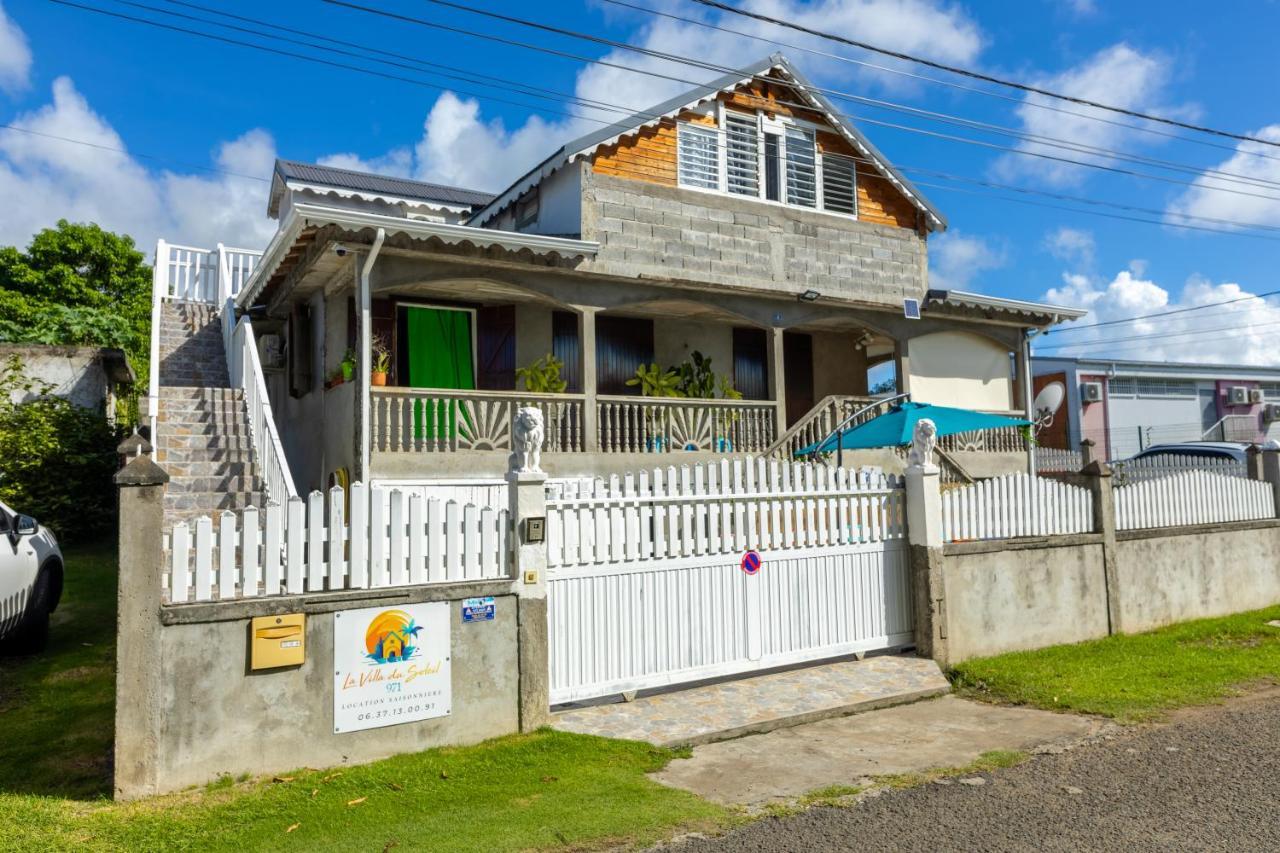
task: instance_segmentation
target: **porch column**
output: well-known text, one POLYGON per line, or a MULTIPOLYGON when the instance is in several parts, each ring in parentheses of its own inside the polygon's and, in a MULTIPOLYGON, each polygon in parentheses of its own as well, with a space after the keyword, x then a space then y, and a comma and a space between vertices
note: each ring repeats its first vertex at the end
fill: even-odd
MULTIPOLYGON (((1030 355, 1031 351, 1030 339, 1024 331, 1015 354, 1017 385, 1015 397, 1020 398, 1022 409, 1027 420, 1034 420, 1030 355)), ((1036 476, 1037 472, 1034 443, 1029 441, 1027 445, 1027 469, 1030 476, 1036 476)))
POLYGON ((770 330, 768 341, 768 384, 775 402, 776 424, 776 438, 781 438, 787 429, 784 347, 784 328, 775 327, 770 330))
POLYGON ((574 306, 579 315, 579 332, 581 365, 580 373, 583 392, 585 396, 583 407, 583 451, 588 452, 597 452, 599 448, 597 393, 596 315, 598 308, 590 306, 574 306))
POLYGON ((909 339, 895 340, 894 358, 895 366, 897 393, 902 394, 910 392, 909 339))

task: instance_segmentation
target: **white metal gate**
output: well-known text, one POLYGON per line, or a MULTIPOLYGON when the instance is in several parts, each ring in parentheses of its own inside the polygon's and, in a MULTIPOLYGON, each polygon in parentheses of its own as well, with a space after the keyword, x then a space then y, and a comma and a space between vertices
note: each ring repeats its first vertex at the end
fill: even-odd
POLYGON ((897 478, 809 464, 726 460, 721 463, 652 470, 609 479, 558 484, 548 489, 548 526, 551 701, 557 703, 907 644, 912 640, 912 616, 905 534, 905 500, 897 478), (758 551, 763 563, 755 575, 743 571, 741 560, 747 550, 758 551))

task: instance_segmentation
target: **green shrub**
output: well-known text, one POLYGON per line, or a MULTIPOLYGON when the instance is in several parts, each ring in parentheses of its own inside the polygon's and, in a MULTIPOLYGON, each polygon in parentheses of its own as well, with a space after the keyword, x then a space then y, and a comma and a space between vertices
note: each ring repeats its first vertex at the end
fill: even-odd
POLYGON ((117 467, 116 447, 118 435, 103 413, 84 408, 49 393, 52 387, 24 378, 21 359, 13 355, 0 369, 0 498, 15 511, 34 516, 63 539, 71 541, 90 539, 109 531, 115 519, 116 497, 112 477, 117 467), (37 396, 14 404, 13 397, 26 398, 33 393, 37 396))

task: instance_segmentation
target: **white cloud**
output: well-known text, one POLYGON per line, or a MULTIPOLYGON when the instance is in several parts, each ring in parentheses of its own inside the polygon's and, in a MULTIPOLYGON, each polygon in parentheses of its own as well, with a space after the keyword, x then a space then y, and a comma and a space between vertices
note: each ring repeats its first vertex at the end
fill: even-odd
POLYGON ((1067 0, 1066 5, 1073 14, 1079 17, 1086 17, 1091 16, 1097 12, 1097 7, 1094 0, 1067 0))
POLYGON ((929 267, 930 286, 939 289, 972 289, 970 284, 984 272, 1006 266, 1008 253, 1006 247, 991 240, 963 234, 955 228, 931 241, 929 267))
POLYGON ((29 85, 29 77, 33 59, 25 34, 7 14, 0 3, 0 91, 4 91, 12 94, 23 90, 29 85))
MULTIPOLYGON (((1242 186, 1238 179, 1226 181, 1218 177, 1203 174, 1194 181, 1194 186, 1184 192, 1167 207, 1167 219, 1171 222, 1185 222, 1184 215, 1280 226, 1280 192, 1266 186, 1242 186)), ((1260 182, 1280 182, 1280 158, 1280 148, 1256 142, 1240 142, 1235 154, 1213 168, 1217 171, 1246 176, 1260 182)), ((1272 124, 1250 134, 1261 139, 1280 143, 1280 124, 1272 124)), ((1213 228, 1230 228, 1235 226, 1212 223, 1213 228)))
MULTIPOLYGON (((1122 42, 1096 53, 1077 66, 1055 75, 1032 81, 1039 87, 1080 98, 1147 113, 1169 115, 1191 115, 1193 111, 1189 106, 1171 106, 1163 102, 1172 68, 1168 59, 1156 53, 1145 53, 1122 42)), ((1138 124, 1141 120, 1124 118, 1114 113, 1060 101, 1029 93, 1016 111, 1024 131, 1035 135, 1070 141, 1079 145, 1111 150, 1122 150, 1154 138, 1110 123, 1095 121, 1094 117, 1127 124, 1138 124), (1078 115, 1036 107, 1046 105, 1078 115)), ((1006 154, 998 158, 993 169, 998 176, 1005 178, 1026 177, 1048 185, 1061 186, 1079 183, 1089 170, 1084 167, 1026 155, 1006 154)), ((1068 150, 1050 144, 1022 141, 1015 146, 1020 150, 1094 163, 1114 162, 1114 158, 1088 151, 1068 150)))
POLYGON ((1096 245, 1094 236, 1091 231, 1061 226, 1045 236, 1044 246, 1056 259, 1087 268, 1092 267, 1095 255, 1096 245))
POLYGON ((1077 323, 1086 325, 1200 306, 1213 306, 1198 310, 1072 332, 1070 324, 1042 339, 1036 351, 1040 355, 1084 355, 1089 357, 1184 362, 1234 363, 1262 365, 1280 365, 1280 349, 1274 344, 1280 327, 1280 305, 1256 296, 1236 283, 1214 283, 1200 276, 1190 277, 1176 296, 1151 279, 1144 278, 1145 264, 1133 264, 1106 283, 1085 273, 1064 273, 1062 285, 1044 293, 1045 301, 1089 309, 1090 314, 1077 323))
MULTIPOLYGON (((183 175, 170 172, 152 173, 126 151, 125 143, 111 126, 93 110, 68 77, 55 79, 51 102, 10 122, 31 133, 13 132, 0 135, 0 198, 21 199, 21 203, 0 206, 0 244, 25 245, 35 231, 53 225, 59 218, 97 222, 106 228, 133 236, 140 249, 149 254, 158 236, 203 246, 221 242, 252 247, 263 246, 274 229, 265 216, 267 183, 224 174, 183 175), (62 141, 53 137, 81 140, 93 146, 62 141)), ((221 146, 214 160, 218 169, 239 174, 269 176, 275 153, 274 141, 265 131, 255 130, 221 146)))

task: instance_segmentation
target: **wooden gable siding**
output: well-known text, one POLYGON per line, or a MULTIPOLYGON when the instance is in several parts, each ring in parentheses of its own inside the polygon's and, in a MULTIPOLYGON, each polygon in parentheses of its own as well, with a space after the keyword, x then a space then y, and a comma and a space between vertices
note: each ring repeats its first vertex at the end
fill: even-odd
MULTIPOLYGON (((677 119, 666 118, 597 150, 592 160, 593 171, 601 174, 673 187, 677 185, 677 119)), ((859 219, 866 222, 912 229, 917 227, 917 208, 869 163, 859 162, 857 193, 859 219)), ((721 94, 720 99, 728 109, 752 112, 759 110, 778 115, 802 119, 817 124, 829 124, 819 112, 789 106, 787 102, 796 100, 793 93, 775 85, 754 81, 737 90, 721 94)), ((820 133, 816 135, 819 151, 858 156, 846 140, 836 132, 820 133)), ((678 115, 678 120, 704 124, 714 124, 714 118, 696 112, 686 111, 678 115)))

